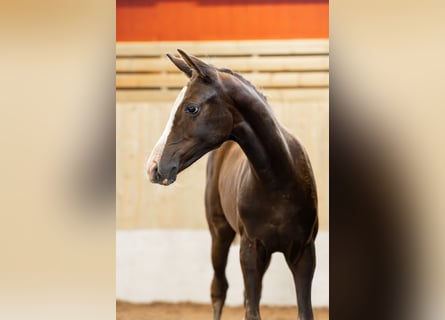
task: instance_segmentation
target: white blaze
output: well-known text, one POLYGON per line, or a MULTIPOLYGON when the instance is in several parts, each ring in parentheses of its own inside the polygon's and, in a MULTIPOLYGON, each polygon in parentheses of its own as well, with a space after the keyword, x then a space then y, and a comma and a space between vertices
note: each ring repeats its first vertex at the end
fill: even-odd
POLYGON ((158 163, 163 153, 166 142, 172 128, 173 124, 174 117, 178 108, 181 104, 184 98, 185 93, 187 89, 186 85, 181 91, 176 99, 172 108, 170 112, 170 115, 165 128, 161 136, 157 142, 150 155, 146 163, 146 172, 149 173, 149 171, 153 165, 158 163))

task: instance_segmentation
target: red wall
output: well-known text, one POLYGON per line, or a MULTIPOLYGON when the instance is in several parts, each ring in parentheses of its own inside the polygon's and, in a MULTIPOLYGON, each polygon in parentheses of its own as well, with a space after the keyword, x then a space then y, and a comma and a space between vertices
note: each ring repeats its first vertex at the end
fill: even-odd
POLYGON ((270 0, 224 0, 220 1, 210 0, 168 0, 164 1, 156 0, 117 0, 116 23, 116 41, 123 41, 218 40, 275 39, 316 38, 328 38, 329 32, 329 5, 327 0, 301 0, 297 1, 283 0, 274 1, 270 0))

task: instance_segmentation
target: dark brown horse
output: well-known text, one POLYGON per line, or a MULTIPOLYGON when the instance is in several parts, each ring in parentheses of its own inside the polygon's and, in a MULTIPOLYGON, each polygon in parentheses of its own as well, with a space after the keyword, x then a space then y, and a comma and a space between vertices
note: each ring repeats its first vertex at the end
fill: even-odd
POLYGON ((311 287, 315 264, 315 254, 314 241, 318 228, 316 187, 309 159, 301 144, 279 124, 264 96, 251 84, 241 76, 227 69, 218 69, 178 49, 182 59, 167 54, 168 58, 190 79, 177 98, 164 132, 153 150, 147 163, 147 171, 151 182, 168 185, 176 181, 176 175, 211 150, 207 168, 207 181, 205 197, 206 215, 212 239, 212 261, 214 272, 211 289, 214 320, 220 320, 228 286, 225 270, 229 248, 236 232, 240 234, 240 257, 245 289, 245 320, 260 319, 259 305, 263 276, 268 266, 273 252, 282 252, 293 275, 297 297, 299 318, 303 320, 313 319, 311 300, 311 287))

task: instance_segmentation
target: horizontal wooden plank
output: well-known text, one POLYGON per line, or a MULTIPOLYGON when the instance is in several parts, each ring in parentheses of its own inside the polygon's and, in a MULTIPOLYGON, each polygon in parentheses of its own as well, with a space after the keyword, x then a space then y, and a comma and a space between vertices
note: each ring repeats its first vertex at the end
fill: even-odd
MULTIPOLYGON (((255 71, 325 71, 329 69, 329 58, 326 54, 325 56, 261 56, 239 57, 225 57, 209 58, 205 61, 218 67, 226 67, 238 72, 255 71)), ((149 57, 139 58, 121 57, 116 59, 116 72, 158 72, 162 71, 173 72, 180 72, 177 68, 168 58, 164 57, 149 57)))
POLYGON ((325 39, 310 39, 308 40, 290 40, 250 41, 201 41, 147 42, 118 42, 116 45, 116 52, 117 56, 156 56, 163 55, 167 53, 176 53, 177 48, 180 48, 191 54, 200 56, 243 55, 249 55, 253 54, 262 55, 278 55, 301 54, 327 54, 329 51, 329 40, 325 39))
MULTIPOLYGON (((305 89, 266 89, 262 91, 263 93, 271 103, 276 102, 281 102, 285 101, 290 102, 321 101, 328 101, 329 97, 329 89, 325 88, 311 88, 305 89)), ((130 89, 116 90, 116 100, 119 102, 150 102, 154 103, 161 102, 166 102, 173 103, 179 93, 180 89, 160 90, 150 90, 130 89)))
MULTIPOLYGON (((259 87, 271 87, 275 88, 284 87, 327 87, 329 83, 329 72, 278 72, 276 73, 260 73, 244 74, 245 78, 252 82, 254 84, 259 87)), ((181 74, 117 74, 116 79, 116 88, 136 88, 140 87, 144 88, 151 87, 180 87, 186 85, 186 77, 181 74)))
POLYGON ((179 74, 116 74, 116 88, 127 88, 150 87, 182 87, 187 83, 187 79, 185 75, 179 74))
POLYGON ((269 101, 289 102, 318 101, 323 101, 321 102, 329 101, 329 88, 303 88, 295 89, 265 89, 262 91, 268 100, 269 101))

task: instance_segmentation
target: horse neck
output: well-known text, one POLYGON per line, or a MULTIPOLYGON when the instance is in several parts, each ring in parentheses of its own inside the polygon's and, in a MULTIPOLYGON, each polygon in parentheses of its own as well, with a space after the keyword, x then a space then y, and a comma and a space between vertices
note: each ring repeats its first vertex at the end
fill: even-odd
POLYGON ((230 95, 234 104, 233 109, 235 123, 232 133, 232 137, 241 147, 249 160, 253 172, 255 176, 269 185, 282 185, 283 181, 289 181, 289 177, 294 173, 294 169, 288 143, 285 137, 286 133, 282 127, 278 122, 270 107, 264 98, 260 96, 256 90, 238 79, 234 79, 239 87, 232 87, 232 91, 230 95))

